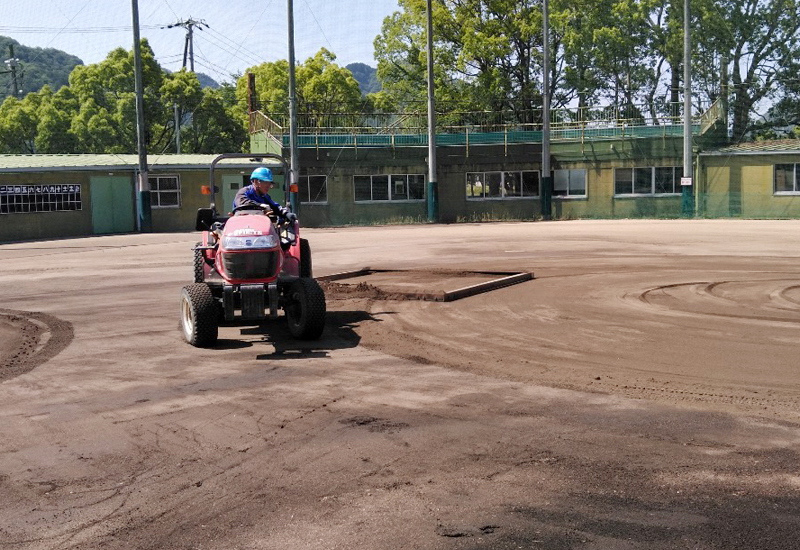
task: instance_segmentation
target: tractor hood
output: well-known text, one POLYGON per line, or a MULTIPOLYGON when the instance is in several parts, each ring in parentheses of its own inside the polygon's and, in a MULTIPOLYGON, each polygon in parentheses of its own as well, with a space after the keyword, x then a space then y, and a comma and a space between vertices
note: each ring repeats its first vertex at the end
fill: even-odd
POLYGON ((221 241, 221 251, 238 251, 274 249, 279 247, 280 243, 277 231, 269 217, 261 213, 238 214, 230 218, 225 225, 221 241))
POLYGON ((277 230, 268 216, 260 212, 256 213, 239 213, 231 217, 225 224, 216 260, 217 270, 227 281, 234 284, 271 282, 278 276, 283 264, 283 255, 277 230))

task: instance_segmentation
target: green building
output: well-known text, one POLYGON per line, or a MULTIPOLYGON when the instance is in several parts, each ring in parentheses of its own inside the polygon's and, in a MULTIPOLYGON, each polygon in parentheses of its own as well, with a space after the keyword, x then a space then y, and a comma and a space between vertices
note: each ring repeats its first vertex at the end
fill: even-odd
MULTIPOLYGON (((646 121, 641 117, 622 117, 613 112, 603 117, 581 117, 553 121, 551 135, 552 219, 601 218, 673 218, 682 217, 683 125, 676 119, 646 121)), ((370 224, 427 222, 427 134, 423 123, 400 117, 396 122, 362 120, 355 123, 301 126, 298 138, 299 173, 297 203, 303 225, 311 227, 370 224)), ((135 188, 139 160, 137 155, 0 155, 0 242, 130 232, 137 231, 135 188)), ((542 141, 541 125, 502 123, 483 118, 464 124, 442 126, 437 134, 438 222, 541 219, 542 141)), ((695 217, 800 218, 800 139, 726 146, 726 123, 717 104, 693 122, 693 175, 691 205, 695 217)), ((216 155, 155 155, 148 157, 153 231, 162 232, 193 230, 197 208, 208 206, 209 198, 201 189, 209 184, 209 167, 216 155)), ((289 158, 288 137, 280 125, 255 111, 250 118, 252 159, 226 159, 215 168, 218 208, 225 212, 254 167, 262 161, 256 155, 275 151, 289 158)), ((279 183, 286 175, 277 173, 279 183)))

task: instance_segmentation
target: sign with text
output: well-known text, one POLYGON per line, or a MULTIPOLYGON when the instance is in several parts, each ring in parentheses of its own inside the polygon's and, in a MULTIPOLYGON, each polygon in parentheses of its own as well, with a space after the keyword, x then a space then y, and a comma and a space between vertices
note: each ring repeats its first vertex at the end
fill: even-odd
POLYGON ((46 212, 82 210, 81 184, 47 184, 45 185, 0 185, 0 214, 46 212))

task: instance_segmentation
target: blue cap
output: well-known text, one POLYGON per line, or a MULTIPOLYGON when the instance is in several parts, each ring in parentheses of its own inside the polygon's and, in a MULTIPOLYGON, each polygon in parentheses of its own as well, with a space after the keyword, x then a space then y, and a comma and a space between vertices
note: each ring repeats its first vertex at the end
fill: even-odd
POLYGON ((272 182, 273 178, 272 173, 270 169, 265 167, 260 167, 255 169, 252 173, 250 177, 251 180, 255 179, 268 182, 272 182))

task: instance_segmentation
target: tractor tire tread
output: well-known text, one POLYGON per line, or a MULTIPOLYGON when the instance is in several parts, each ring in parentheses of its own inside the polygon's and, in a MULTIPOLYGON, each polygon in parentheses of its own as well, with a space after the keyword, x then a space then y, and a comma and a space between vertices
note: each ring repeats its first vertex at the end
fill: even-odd
MULTIPOLYGON (((204 283, 204 268, 205 260, 204 256, 203 251, 195 248, 194 251, 194 283, 204 283)), ((202 246, 202 242, 198 242, 195 246, 202 246)))
POLYGON ((310 245, 307 239, 300 238, 300 278, 309 278, 313 277, 312 261, 311 256, 311 250, 310 245))
POLYGON ((189 343, 197 347, 207 347, 212 345, 218 340, 218 333, 219 305, 216 301, 209 286, 203 283, 194 283, 183 287, 182 294, 182 299, 188 299, 192 310, 193 324, 191 338, 188 338, 189 343))
POLYGON ((294 300, 294 295, 303 294, 305 301, 305 311, 301 312, 299 319, 295 319, 293 314, 287 312, 287 318, 290 332, 293 337, 303 340, 315 340, 320 337, 325 327, 326 309, 326 304, 324 292, 315 279, 309 278, 301 278, 293 282, 289 290, 290 299, 294 300))

